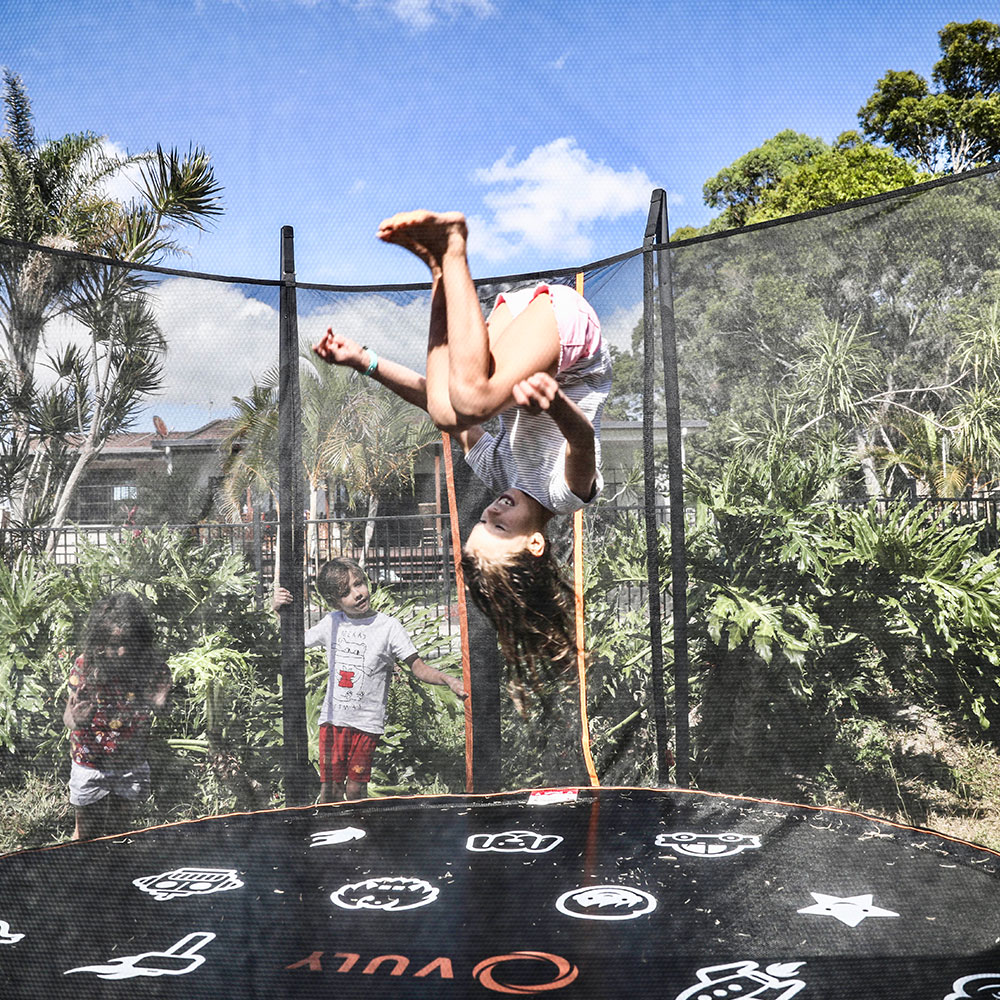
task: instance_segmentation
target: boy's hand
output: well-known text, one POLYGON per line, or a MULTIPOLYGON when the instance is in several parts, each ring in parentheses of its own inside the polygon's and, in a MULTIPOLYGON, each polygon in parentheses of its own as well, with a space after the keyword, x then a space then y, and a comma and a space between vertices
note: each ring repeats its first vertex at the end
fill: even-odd
POLYGON ((285 588, 276 585, 273 593, 272 604, 272 610, 278 612, 283 607, 293 602, 293 596, 291 592, 285 588))
POLYGON ((538 372, 512 386, 512 393, 515 403, 535 412, 548 411, 561 391, 555 379, 546 372, 538 372))
POLYGON ((446 682, 447 686, 454 692, 456 696, 464 700, 469 696, 465 690, 461 679, 445 673, 446 682))
POLYGON ((349 338, 341 334, 335 334, 329 327, 324 337, 312 348, 315 354, 327 363, 350 367, 360 370, 366 369, 367 365, 362 347, 349 338))

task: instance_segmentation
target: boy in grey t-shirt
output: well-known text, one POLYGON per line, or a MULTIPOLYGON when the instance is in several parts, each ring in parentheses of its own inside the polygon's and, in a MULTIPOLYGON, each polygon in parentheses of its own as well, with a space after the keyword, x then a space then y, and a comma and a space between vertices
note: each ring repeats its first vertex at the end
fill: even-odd
MULTIPOLYGON (((351 559, 339 558, 323 564, 317 577, 317 590, 335 609, 304 634, 306 647, 325 645, 329 667, 328 686, 320 716, 319 747, 320 759, 321 803, 366 798, 373 756, 384 728, 385 714, 392 674, 398 662, 406 663, 418 679, 428 684, 447 685, 460 699, 466 696, 461 680, 427 665, 419 656, 411 638, 397 619, 371 609, 369 583, 359 565, 351 559)), ((276 588, 273 605, 276 610, 291 603, 291 595, 285 588, 276 588)))

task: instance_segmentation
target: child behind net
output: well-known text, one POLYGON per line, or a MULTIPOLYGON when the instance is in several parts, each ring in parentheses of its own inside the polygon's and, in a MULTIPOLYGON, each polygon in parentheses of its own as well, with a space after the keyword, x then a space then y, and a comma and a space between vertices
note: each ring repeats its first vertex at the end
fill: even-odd
POLYGON ((377 355, 375 351, 330 330, 313 349, 322 360, 360 370, 427 413, 438 427, 457 438, 473 471, 496 495, 470 533, 463 550, 464 577, 475 602, 493 621, 505 659, 513 670, 512 691, 517 701, 526 687, 537 689, 573 665, 575 650, 572 592, 553 556, 545 528, 554 515, 570 513, 593 502, 601 489, 599 432, 601 412, 611 386, 611 365, 595 312, 575 290, 560 284, 542 284, 499 295, 485 321, 467 260, 467 227, 462 214, 415 211, 395 215, 380 223, 378 238, 410 250, 429 267, 432 285, 426 376, 377 355), (488 433, 481 425, 499 415, 497 433, 488 433))

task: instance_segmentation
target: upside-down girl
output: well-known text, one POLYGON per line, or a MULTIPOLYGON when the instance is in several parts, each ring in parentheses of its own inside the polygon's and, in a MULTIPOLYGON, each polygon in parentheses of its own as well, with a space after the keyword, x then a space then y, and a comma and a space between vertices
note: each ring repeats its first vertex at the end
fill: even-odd
POLYGON ((471 469, 496 494, 465 542, 463 556, 465 578, 475 602, 494 621, 503 655, 514 671, 514 691, 539 687, 542 681, 572 666, 575 652, 572 592, 552 555, 545 528, 554 515, 569 513, 593 503, 601 488, 599 431, 601 412, 611 385, 611 363, 594 309, 572 288, 559 284, 540 284, 499 295, 488 318, 484 318, 467 259, 467 226, 462 214, 415 211, 395 215, 380 223, 378 238, 411 251, 429 266, 432 285, 426 376, 377 355, 375 351, 329 329, 313 350, 323 360, 361 371, 428 413, 436 425, 459 440, 471 469), (498 427, 492 434, 481 424, 498 415, 498 427))

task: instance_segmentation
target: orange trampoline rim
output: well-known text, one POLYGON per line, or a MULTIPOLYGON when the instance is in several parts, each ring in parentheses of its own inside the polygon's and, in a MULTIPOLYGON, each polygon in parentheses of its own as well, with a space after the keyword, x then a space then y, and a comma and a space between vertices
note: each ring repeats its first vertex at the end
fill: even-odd
POLYGON ((729 800, 767 806, 776 806, 820 814, 826 813, 859 819, 901 831, 928 836, 1000 858, 1000 851, 929 828, 909 825, 842 807, 815 805, 737 794, 670 786, 605 785, 596 788, 588 785, 558 785, 479 793, 418 793, 403 795, 374 796, 364 799, 232 812, 170 822, 84 841, 68 841, 10 852, 0 856, 0 862, 17 857, 51 851, 83 844, 120 841, 131 836, 219 820, 324 810, 335 810, 343 807, 386 802, 414 802, 440 800, 466 802, 470 799, 482 801, 523 797, 535 792, 556 791, 573 791, 599 795, 604 792, 648 792, 729 800))

